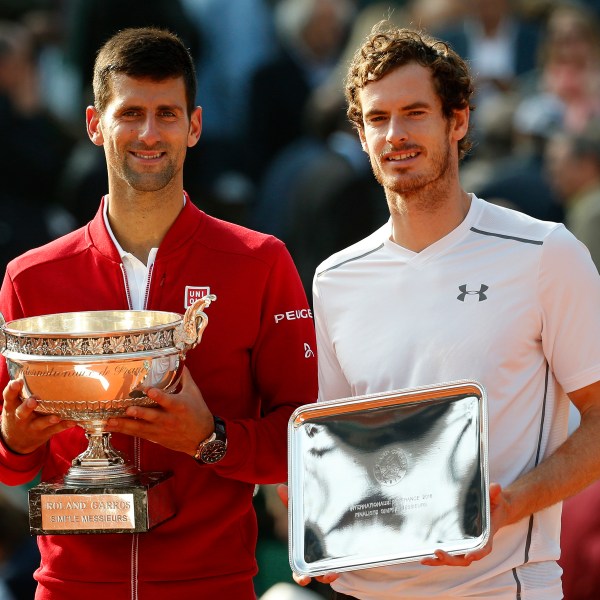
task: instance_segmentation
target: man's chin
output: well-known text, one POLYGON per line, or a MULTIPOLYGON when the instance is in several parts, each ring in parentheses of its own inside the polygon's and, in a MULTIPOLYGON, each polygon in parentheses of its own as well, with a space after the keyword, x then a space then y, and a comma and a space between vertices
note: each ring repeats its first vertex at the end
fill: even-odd
POLYGON ((130 177, 126 179, 127 182, 130 187, 139 192, 157 192, 166 188, 172 180, 172 177, 149 177, 145 176, 143 177, 130 177))
POLYGON ((421 190, 426 186, 426 182, 422 180, 410 179, 403 178, 403 179, 383 177, 384 178, 378 179, 379 183, 387 190, 393 193, 401 195, 409 195, 417 192, 421 190))

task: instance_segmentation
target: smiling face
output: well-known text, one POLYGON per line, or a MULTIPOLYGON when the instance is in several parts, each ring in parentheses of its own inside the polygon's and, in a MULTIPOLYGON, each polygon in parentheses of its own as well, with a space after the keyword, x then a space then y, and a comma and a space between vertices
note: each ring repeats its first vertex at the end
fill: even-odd
POLYGON ((123 74, 117 73, 112 75, 110 100, 101 115, 94 107, 88 107, 86 115, 88 133, 94 144, 104 146, 108 169, 111 192, 132 188, 139 192, 155 192, 172 186, 183 187, 183 165, 187 149, 197 143, 201 130, 201 110, 198 106, 192 114, 188 116, 184 82, 182 76, 158 81, 130 77, 123 74))
POLYGON ((377 81, 371 81, 359 91, 363 120, 359 133, 363 149, 368 153, 375 176, 386 191, 404 196, 437 190, 451 177, 458 176, 458 155, 457 142, 466 134, 468 126, 468 109, 456 111, 450 119, 444 118, 441 102, 435 91, 429 69, 415 63, 410 63, 395 69, 377 81))

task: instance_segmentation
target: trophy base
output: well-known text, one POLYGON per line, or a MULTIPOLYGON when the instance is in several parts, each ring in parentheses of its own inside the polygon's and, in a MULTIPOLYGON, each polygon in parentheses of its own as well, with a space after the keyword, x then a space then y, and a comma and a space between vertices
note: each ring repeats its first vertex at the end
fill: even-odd
POLYGON ((54 534, 144 533, 173 516, 175 512, 171 473, 141 473, 131 484, 111 485, 69 486, 62 481, 40 483, 28 491, 30 532, 35 535, 54 534))

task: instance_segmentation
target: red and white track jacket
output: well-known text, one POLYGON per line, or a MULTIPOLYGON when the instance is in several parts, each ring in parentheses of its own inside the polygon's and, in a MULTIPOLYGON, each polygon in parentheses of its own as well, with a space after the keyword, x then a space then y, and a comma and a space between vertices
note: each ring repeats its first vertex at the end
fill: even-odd
MULTIPOLYGON (((39 536, 42 563, 35 576, 48 590, 42 598, 78 599, 113 598, 209 598, 227 581, 250 580, 257 569, 254 554, 258 528, 251 502, 254 484, 284 482, 287 476, 286 430, 288 418, 297 406, 314 401, 317 393, 316 352, 312 315, 291 258, 282 241, 208 216, 188 201, 160 246, 151 275, 147 309, 184 313, 189 295, 198 290, 216 294, 217 300, 206 310, 210 320, 199 346, 187 353, 186 362, 211 411, 225 419, 229 446, 224 460, 212 466, 198 464, 192 457, 131 436, 113 434, 113 446, 143 471, 173 471, 177 516, 144 534, 58 535, 39 536)), ((103 223, 103 206, 88 225, 40 248, 29 251, 9 264, 0 293, 0 310, 6 320, 58 312, 129 308, 127 286, 120 257, 103 223)), ((12 486, 31 481, 41 468, 43 481, 64 475, 74 457, 88 446, 82 429, 75 428, 54 436, 47 446, 29 455, 16 455, 0 444, 0 480, 12 486)), ((3 389, 8 380, 5 360, 0 361, 0 384, 3 389)))

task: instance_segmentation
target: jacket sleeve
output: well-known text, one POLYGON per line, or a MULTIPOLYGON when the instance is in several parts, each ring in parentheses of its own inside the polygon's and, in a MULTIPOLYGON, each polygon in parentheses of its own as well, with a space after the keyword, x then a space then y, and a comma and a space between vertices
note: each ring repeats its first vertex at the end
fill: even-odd
POLYGON ((297 407, 316 401, 317 391, 317 370, 316 347, 313 318, 297 271, 287 249, 280 243, 278 253, 270 270, 263 292, 259 330, 252 352, 251 365, 253 379, 261 404, 260 419, 226 419, 228 444, 227 455, 215 467, 219 475, 252 483, 277 483, 287 480, 287 427, 290 416, 297 407))
MULTIPOLYGON (((14 454, 5 444, 0 435, 0 482, 9 485, 20 485, 31 481, 41 469, 46 450, 45 446, 27 455, 14 454)), ((0 293, 0 311, 5 323, 23 316, 21 307, 10 276, 7 269, 0 293)), ((10 379, 5 359, 3 355, 0 359, 0 386, 3 391, 10 379)))

